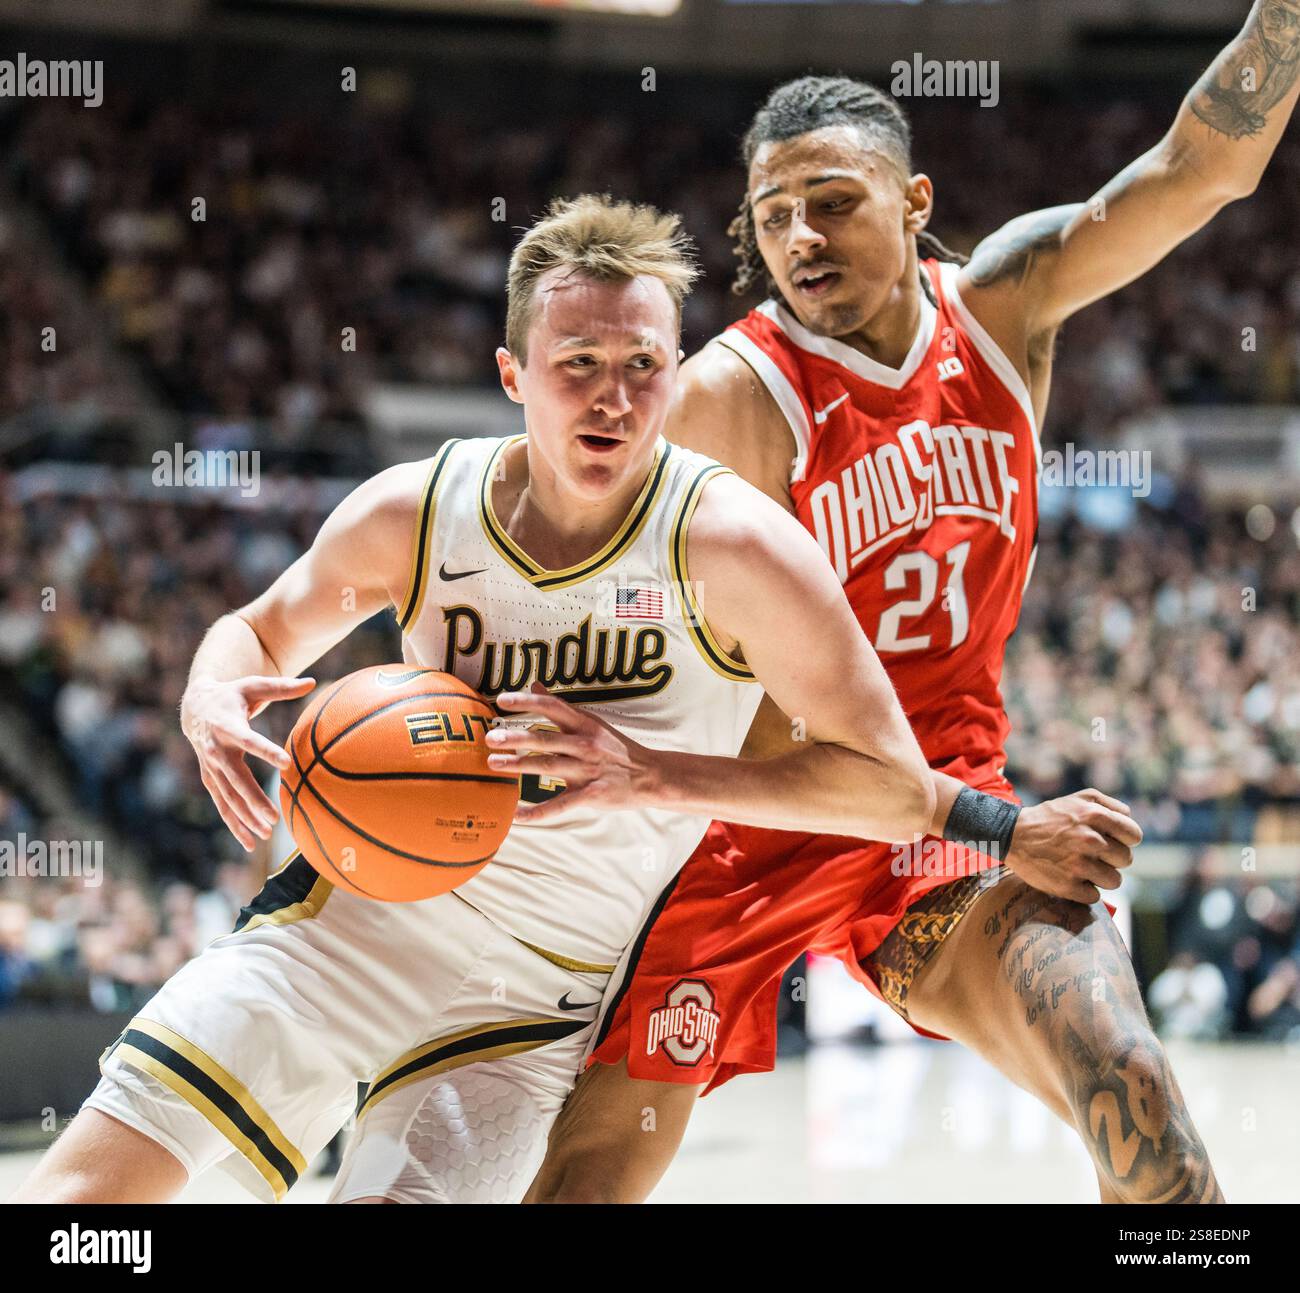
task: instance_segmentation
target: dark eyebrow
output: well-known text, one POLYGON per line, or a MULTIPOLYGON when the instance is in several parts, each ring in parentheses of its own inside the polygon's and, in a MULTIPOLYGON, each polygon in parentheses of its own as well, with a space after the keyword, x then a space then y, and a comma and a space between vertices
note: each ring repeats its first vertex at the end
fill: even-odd
MULTIPOLYGON (((835 171, 813 177, 805 181, 805 188, 811 188, 838 179, 855 178, 852 172, 835 171)), ((751 201, 755 205, 784 191, 779 185, 772 185, 756 194, 751 201)))

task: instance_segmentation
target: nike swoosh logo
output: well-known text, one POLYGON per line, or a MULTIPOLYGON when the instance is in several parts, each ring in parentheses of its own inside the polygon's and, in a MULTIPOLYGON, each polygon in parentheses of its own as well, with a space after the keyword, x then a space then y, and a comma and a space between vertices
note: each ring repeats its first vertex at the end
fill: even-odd
POLYGON ((599 1001, 595 1001, 586 1003, 573 1003, 569 1001, 569 995, 567 991, 557 1003, 557 1007, 561 1010, 566 1011, 578 1010, 591 1008, 600 1005, 599 1001))
POLYGON ((826 421, 830 413, 841 404, 845 402, 849 397, 846 391, 843 395, 821 410, 814 410, 814 417, 816 424, 821 425, 826 421))
POLYGON ((440 579, 447 582, 458 580, 485 572, 486 568, 483 568, 453 573, 447 572, 445 561, 440 568, 439 573, 440 579))
POLYGON ((377 685, 396 688, 404 685, 411 680, 431 670, 423 668, 417 668, 397 674, 392 674, 382 671, 378 671, 375 676, 375 681, 377 685))

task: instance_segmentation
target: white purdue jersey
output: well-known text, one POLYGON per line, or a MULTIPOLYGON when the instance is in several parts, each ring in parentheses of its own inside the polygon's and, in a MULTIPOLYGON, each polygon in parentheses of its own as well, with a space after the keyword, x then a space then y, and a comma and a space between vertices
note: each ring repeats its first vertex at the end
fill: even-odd
MULTIPOLYGON (((432 460, 421 500, 414 564, 407 595, 398 611, 406 662, 454 674, 488 698, 541 681, 554 694, 585 707, 644 746, 708 755, 737 755, 763 693, 751 672, 720 650, 697 607, 685 565, 686 530, 705 483, 725 467, 660 439, 646 483, 614 537, 597 554, 566 570, 545 570, 512 541, 492 508, 491 484, 503 454, 523 436, 450 442, 432 460)), ((490 865, 454 892, 517 939, 574 968, 612 970, 653 902, 702 838, 708 820, 655 809, 611 811, 578 808, 547 824, 516 824, 490 865)), ((560 787, 525 776, 522 796, 530 801, 556 793, 560 787)))
MULTIPOLYGON (((451 893, 418 902, 381 904, 335 888, 295 852, 242 912, 234 932, 216 940, 163 986, 101 1057, 102 1081, 86 1102, 167 1147, 192 1177, 219 1163, 265 1199, 281 1198, 355 1110, 357 1123, 332 1199, 383 1197, 400 1202, 519 1201, 537 1173, 552 1124, 576 1080, 613 970, 657 896, 697 845, 708 821, 659 810, 599 812, 577 808, 552 825, 515 825, 492 863, 451 893)), ((647 746, 726 756, 738 754, 762 693, 749 671, 724 655, 696 612, 685 566, 686 529, 705 483, 724 467, 660 441, 645 485, 617 533, 601 551, 570 570, 544 571, 511 541, 492 511, 489 485, 510 440, 455 441, 432 458, 420 501, 411 578, 398 613, 408 662, 453 673, 489 697, 539 680, 647 746)), ((532 799, 557 790, 528 776, 523 792, 532 799)))

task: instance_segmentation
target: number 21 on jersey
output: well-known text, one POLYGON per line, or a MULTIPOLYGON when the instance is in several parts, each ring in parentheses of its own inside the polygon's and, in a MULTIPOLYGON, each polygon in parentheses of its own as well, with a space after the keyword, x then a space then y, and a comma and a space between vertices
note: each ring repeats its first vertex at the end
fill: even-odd
MULTIPOLYGON (((875 648, 880 653, 895 653, 917 651, 944 645, 933 641, 933 633, 905 635, 903 621, 923 615, 928 612, 938 592, 941 569, 939 560, 925 551, 900 552, 884 570, 884 587, 891 592, 910 591, 916 579, 919 583, 915 596, 905 597, 887 608, 881 615, 875 648)), ((963 577, 964 569, 971 545, 968 539, 949 549, 942 557, 947 572, 942 604, 950 619, 949 647, 956 647, 965 640, 969 628, 968 609, 963 577)))

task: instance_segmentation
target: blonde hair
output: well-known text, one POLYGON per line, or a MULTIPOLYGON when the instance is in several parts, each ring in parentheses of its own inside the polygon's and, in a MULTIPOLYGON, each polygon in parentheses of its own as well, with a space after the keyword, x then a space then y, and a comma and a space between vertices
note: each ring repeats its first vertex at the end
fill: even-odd
POLYGON ((585 194, 571 200, 557 199, 550 204, 544 217, 530 228, 515 248, 508 265, 506 347, 522 366, 527 364, 527 336, 532 319, 537 281, 551 269, 562 266, 601 282, 629 280, 641 275, 657 276, 665 285, 673 302, 676 327, 680 333, 682 304, 699 272, 691 240, 681 228, 678 215, 662 213, 652 206, 614 200, 610 195, 585 194))

